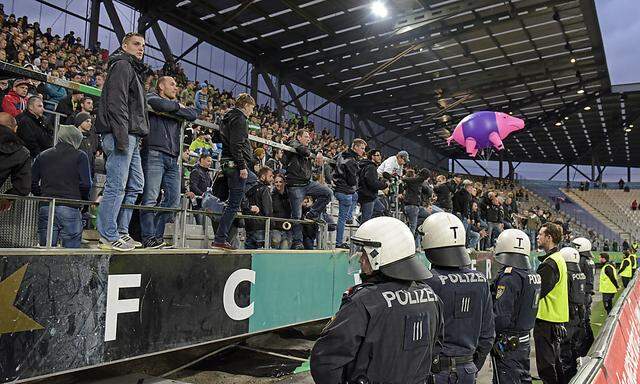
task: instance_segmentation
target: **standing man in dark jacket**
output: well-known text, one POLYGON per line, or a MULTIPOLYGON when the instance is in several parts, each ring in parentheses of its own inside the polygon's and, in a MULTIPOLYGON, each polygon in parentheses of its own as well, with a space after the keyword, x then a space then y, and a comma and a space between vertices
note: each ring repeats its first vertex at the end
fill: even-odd
POLYGON ((53 128, 43 119, 44 111, 44 107, 42 99, 37 96, 32 96, 27 103, 27 110, 16 117, 18 128, 17 134, 23 141, 30 152, 32 159, 34 159, 43 151, 53 146, 53 128))
MULTIPOLYGON (((142 200, 142 206, 155 206, 162 189, 163 197, 159 207, 172 208, 178 208, 180 203, 180 168, 178 164, 178 159, 180 155, 180 135, 183 121, 172 117, 164 116, 154 112, 168 113, 189 121, 194 121, 197 116, 194 108, 188 108, 179 103, 177 99, 178 88, 174 78, 167 76, 159 78, 157 85, 157 93, 151 93, 147 95, 147 102, 153 110, 149 112, 149 135, 145 138, 141 152, 143 169, 145 181, 142 200)), ((141 231, 143 247, 154 249, 164 246, 163 237, 166 223, 176 214, 169 212, 155 212, 141 209, 140 214, 141 231)))
MULTIPOLYGON (((311 153, 308 147, 311 138, 309 132, 303 129, 296 131, 296 138, 289 144, 296 152, 286 152, 284 164, 287 171, 286 178, 291 203, 292 215, 292 219, 301 219, 302 215, 302 203, 305 196, 309 196, 313 197, 314 202, 309 211, 305 216, 305 219, 317 220, 325 210, 326 206, 332 200, 332 193, 329 188, 315 181, 311 181, 312 175, 312 166, 311 153)), ((302 243, 303 238, 301 224, 298 223, 293 225, 293 238, 292 249, 302 250, 304 247, 302 243)))
MULTIPOLYGON (((4 193, 9 194, 26 196, 30 193, 31 187, 31 161, 28 149, 24 145, 16 133, 17 129, 17 124, 15 118, 6 112, 0 112, 0 185, 1 187, 10 176, 12 187, 4 193)), ((7 210, 11 207, 12 202, 7 200, 0 200, 0 212, 7 210)))
POLYGON ((86 154, 89 160, 90 167, 92 178, 93 178, 95 171, 95 157, 96 153, 99 148, 99 140, 95 132, 92 128, 92 119, 89 113, 83 112, 79 112, 74 119, 74 125, 83 133, 83 139, 79 148, 81 150, 86 154))
POLYGON ((334 194, 339 203, 339 208, 336 232, 336 248, 349 248, 348 243, 344 243, 344 232, 346 222, 353 217, 353 212, 358 200, 357 188, 358 182, 358 173, 359 169, 358 162, 360 157, 364 154, 367 144, 363 139, 356 138, 352 143, 351 148, 347 151, 339 153, 335 158, 336 164, 333 178, 334 184, 334 194))
POLYGON ((71 91, 71 93, 64 98, 58 103, 56 107, 55 112, 65 115, 61 117, 61 121, 67 124, 73 124, 74 119, 75 115, 79 110, 81 101, 84 97, 82 93, 78 91, 71 91))
MULTIPOLYGON (((258 182, 246 192, 244 213, 263 216, 273 216, 273 205, 270 187, 273 181, 273 171, 267 167, 262 167, 258 173, 258 182)), ((246 234, 245 249, 256 249, 263 248, 265 244, 265 220, 245 219, 245 228, 246 234)))
MULTIPOLYGON (((82 134, 75 126, 61 125, 59 130, 58 141, 55 146, 41 153, 35 160, 32 170, 32 190, 35 196, 39 196, 56 198, 89 200, 89 193, 92 185, 88 159, 85 153, 78 149, 82 140, 82 134)), ((55 207, 52 244, 54 246, 61 240, 63 248, 81 248, 82 222, 81 207, 58 204, 55 207)), ((44 204, 40 207, 38 224, 39 242, 41 246, 45 246, 47 241, 47 225, 49 213, 49 204, 44 204)))
POLYGON ((452 200, 450 187, 446 180, 446 177, 443 175, 438 175, 436 178, 436 184, 433 189, 433 191, 437 198, 435 205, 443 210, 447 212, 452 212, 452 200))
POLYGON ((428 170, 422 168, 417 176, 414 170, 410 169, 405 172, 405 177, 402 179, 404 187, 403 193, 404 203, 404 210, 408 223, 410 229, 414 235, 416 246, 417 248, 419 244, 419 236, 416 231, 418 224, 419 217, 423 217, 425 218, 429 215, 425 207, 422 206, 422 183, 428 178, 429 174, 428 170))
POLYGON ((357 192, 362 214, 360 220, 361 224, 365 222, 371 218, 373 214, 374 205, 378 197, 378 191, 386 188, 388 185, 386 181, 378 177, 377 168, 381 162, 382 156, 379 150, 373 149, 367 153, 367 158, 360 161, 358 177, 358 188, 357 192))
MULTIPOLYGON (((276 174, 274 178, 274 188, 272 192, 273 216, 286 219, 291 218, 291 205, 286 187, 286 183, 284 175, 280 174, 276 174)), ((272 227, 273 229, 271 233, 272 247, 278 249, 287 249, 291 242, 291 223, 286 221, 272 221, 272 227)))
POLYGON ((571 245, 579 252, 580 258, 579 266, 581 271, 585 274, 585 291, 586 295, 585 316, 582 326, 583 329, 582 334, 578 341, 577 352, 579 357, 586 356, 594 341, 594 337, 590 321, 592 297, 595 293, 594 288, 594 281, 596 268, 591 253, 592 245, 591 241, 583 237, 579 237, 572 240, 571 245))
POLYGON ((144 90, 145 76, 147 68, 143 62, 145 43, 144 36, 137 33, 127 33, 122 42, 122 52, 110 56, 108 74, 102 92, 97 115, 96 132, 102 134, 102 147, 106 156, 106 180, 97 223, 102 248, 120 251, 129 251, 143 244, 133 240, 127 232, 132 213, 132 209, 121 209, 121 204, 134 204, 138 195, 143 192, 144 182, 139 146, 141 139, 149 133, 149 124, 146 111, 146 102, 144 90))
POLYGON ((224 249, 236 249, 228 241, 231 225, 247 190, 257 182, 257 177, 252 171, 252 151, 248 136, 247 118, 252 115, 256 102, 249 94, 242 93, 236 98, 235 107, 224 115, 220 131, 222 138, 222 169, 227 180, 229 194, 228 201, 220 220, 212 246, 224 249))

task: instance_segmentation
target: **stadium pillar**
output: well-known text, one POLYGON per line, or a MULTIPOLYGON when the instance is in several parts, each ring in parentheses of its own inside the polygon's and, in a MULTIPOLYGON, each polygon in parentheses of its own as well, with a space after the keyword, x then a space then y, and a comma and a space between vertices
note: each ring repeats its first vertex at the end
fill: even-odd
POLYGON ((343 140, 344 142, 345 138, 345 113, 343 109, 341 107, 340 109, 340 113, 339 118, 340 116, 339 127, 339 138, 343 140))
POLYGON ((500 156, 499 163, 499 178, 502 179, 503 177, 503 161, 502 156, 500 156))
POLYGON ((122 41, 125 35, 124 29, 118 14, 116 10, 112 0, 102 0, 103 3, 109 17, 109 19, 117 37, 119 42, 123 42, 122 41))
POLYGON ((456 163, 455 159, 452 158, 450 162, 451 166, 450 167, 450 173, 454 174, 455 172, 455 161, 456 163))
POLYGON ((164 34, 157 21, 153 21, 151 25, 152 30, 160 48, 164 58, 166 62, 173 63, 175 62, 173 54, 164 34))
POLYGON ((569 187, 570 183, 570 166, 568 163, 566 166, 566 180, 567 188, 569 187))
POLYGON ((631 167, 629 166, 627 166, 627 182, 631 182, 631 167))
POLYGON ((88 44, 90 49, 95 49, 98 41, 99 24, 100 14, 100 0, 91 0, 89 32, 89 39, 88 44))
POLYGON ((254 100, 257 102, 258 96, 258 71, 254 64, 251 70, 250 89, 250 93, 254 100))
POLYGON ((276 109, 280 118, 283 109, 282 107, 282 103, 280 94, 280 90, 275 87, 269 74, 265 72, 261 72, 264 81, 268 88, 271 96, 275 101, 276 105, 276 109))
POLYGON ((591 179, 594 183, 596 181, 595 166, 595 159, 593 155, 591 158, 591 179))

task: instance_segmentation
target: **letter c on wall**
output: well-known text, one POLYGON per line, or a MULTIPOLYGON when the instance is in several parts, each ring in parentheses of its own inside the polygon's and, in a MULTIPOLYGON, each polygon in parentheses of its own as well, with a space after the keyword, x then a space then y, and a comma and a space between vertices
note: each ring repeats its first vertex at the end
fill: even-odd
POLYGON ((247 307, 239 307, 235 301, 235 291, 239 284, 244 281, 248 281, 255 285, 255 271, 248 269, 239 269, 230 275, 225 284, 223 294, 223 303, 225 311, 230 318, 234 320, 243 320, 248 318, 254 314, 254 304, 252 301, 247 307))

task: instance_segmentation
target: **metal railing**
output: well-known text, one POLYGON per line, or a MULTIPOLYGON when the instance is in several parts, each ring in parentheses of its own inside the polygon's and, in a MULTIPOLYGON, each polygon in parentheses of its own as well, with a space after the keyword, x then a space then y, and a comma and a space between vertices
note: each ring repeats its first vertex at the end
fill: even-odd
MULTIPOLYGON (((122 204, 121 208, 159 212, 168 212, 177 214, 174 223, 173 244, 179 248, 188 248, 186 243, 187 237, 187 220, 188 214, 195 214, 202 215, 208 218, 212 218, 223 216, 221 214, 203 210, 199 210, 189 209, 188 199, 183 196, 181 202, 181 208, 173 208, 122 204)), ((23 201, 34 201, 48 204, 49 208, 48 213, 46 235, 46 243, 43 247, 50 248, 56 246, 53 243, 53 232, 55 217, 55 206, 60 205, 81 207, 90 206, 99 206, 99 202, 71 199, 31 196, 21 196, 5 194, 0 194, 0 200, 23 201)), ((271 225, 274 222, 287 222, 291 224, 312 225, 318 225, 320 235, 317 241, 317 249, 329 249, 327 241, 327 224, 322 222, 296 219, 254 215, 236 214, 235 219, 247 219, 265 221, 264 231, 265 231, 264 249, 270 249, 271 225)), ((203 223, 205 238, 206 240, 206 227, 207 219, 203 223)))

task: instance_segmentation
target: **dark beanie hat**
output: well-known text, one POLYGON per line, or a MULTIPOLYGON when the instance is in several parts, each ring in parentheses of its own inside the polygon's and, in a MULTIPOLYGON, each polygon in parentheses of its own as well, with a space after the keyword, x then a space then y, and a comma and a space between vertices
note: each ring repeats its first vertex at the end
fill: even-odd
POLYGON ((81 124, 85 121, 91 119, 91 117, 89 113, 85 112, 79 112, 76 116, 74 120, 74 124, 76 127, 80 127, 81 124))

